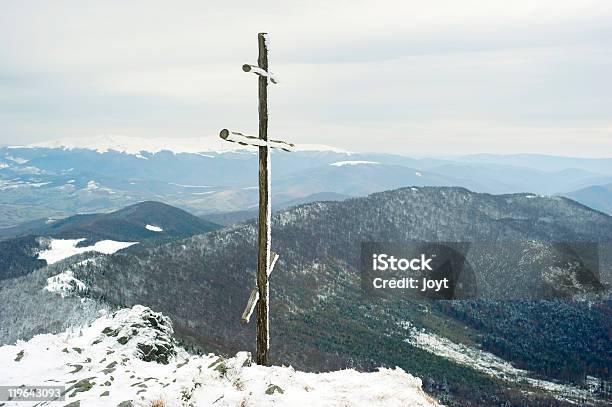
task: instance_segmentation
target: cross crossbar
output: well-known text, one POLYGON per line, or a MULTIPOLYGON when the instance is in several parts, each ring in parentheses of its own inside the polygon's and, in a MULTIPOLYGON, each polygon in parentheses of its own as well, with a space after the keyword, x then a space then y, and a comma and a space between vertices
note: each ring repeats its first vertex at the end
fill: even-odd
POLYGON ((273 84, 278 84, 278 80, 274 74, 272 72, 266 71, 257 66, 249 64, 243 64, 242 68, 244 72, 251 72, 263 77, 267 77, 273 84))
POLYGON ((285 142, 280 140, 263 140, 256 136, 248 135, 238 132, 230 131, 227 129, 223 129, 220 133, 220 137, 226 141, 238 143, 238 144, 247 146, 266 147, 284 150, 289 152, 294 150, 295 144, 285 142))

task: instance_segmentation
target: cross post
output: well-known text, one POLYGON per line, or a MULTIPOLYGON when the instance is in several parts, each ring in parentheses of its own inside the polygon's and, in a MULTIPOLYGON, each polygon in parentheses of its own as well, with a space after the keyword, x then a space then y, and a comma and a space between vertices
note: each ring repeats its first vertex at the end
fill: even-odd
POLYGON ((224 129, 220 132, 220 137, 226 141, 258 147, 259 159, 259 200, 258 233, 257 284, 250 296, 245 310, 242 316, 242 322, 248 322, 256 305, 256 364, 263 365, 268 365, 269 337, 269 291, 268 278, 279 255, 271 253, 271 211, 270 192, 271 188, 270 161, 270 148, 278 148, 289 152, 295 145, 282 141, 268 139, 268 118, 267 95, 268 80, 272 83, 279 83, 268 68, 268 42, 266 33, 258 33, 258 66, 243 64, 243 71, 258 74, 258 101, 259 131, 258 137, 246 135, 224 129))

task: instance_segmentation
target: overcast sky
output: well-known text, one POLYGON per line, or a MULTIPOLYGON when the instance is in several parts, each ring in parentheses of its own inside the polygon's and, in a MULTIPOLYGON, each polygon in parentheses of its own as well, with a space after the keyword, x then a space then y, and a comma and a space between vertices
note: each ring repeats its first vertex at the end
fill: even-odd
POLYGON ((242 63, 256 63, 258 31, 268 31, 271 39, 270 68, 282 82, 270 90, 270 135, 297 142, 327 144, 351 150, 400 152, 414 155, 488 152, 501 153, 531 152, 580 156, 612 156, 612 1, 567 0, 329 1, 101 1, 55 1, 0 0, 0 144, 21 144, 65 137, 89 137, 102 134, 148 137, 181 137, 216 136, 223 127, 257 133, 257 83, 253 75, 241 72, 242 63))

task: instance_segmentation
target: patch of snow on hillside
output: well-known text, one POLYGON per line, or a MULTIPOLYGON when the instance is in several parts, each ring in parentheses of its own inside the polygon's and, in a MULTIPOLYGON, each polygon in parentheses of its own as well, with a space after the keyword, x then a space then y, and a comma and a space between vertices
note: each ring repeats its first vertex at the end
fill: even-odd
POLYGON ((145 227, 147 230, 155 232, 161 232, 164 230, 160 227, 155 225, 147 224, 145 227))
POLYGON ((173 183, 168 183, 171 185, 173 185, 185 188, 208 188, 211 186, 207 185, 189 185, 173 183))
POLYGON ((37 188, 39 188, 43 186, 51 184, 51 182, 40 182, 36 183, 29 183, 30 186, 37 188))
MULTIPOLYGON (((316 374, 297 371, 291 367, 266 367, 253 364, 248 352, 240 352, 230 359, 210 354, 201 356, 191 355, 176 344, 170 319, 143 306, 138 305, 110 314, 105 312, 88 326, 70 329, 63 333, 38 335, 28 341, 0 347, 0 363, 4 372, 0 377, 0 386, 27 383, 66 386, 65 400, 57 405, 116 406, 120 404, 150 406, 153 400, 163 400, 165 406, 299 406, 438 406, 437 402, 422 391, 421 380, 398 368, 366 373, 348 370, 316 374)), ((35 402, 19 402, 20 406, 33 406, 35 402)))
POLYGON ((24 164, 28 162, 29 160, 18 157, 14 157, 10 155, 6 155, 5 158, 6 159, 14 162, 18 164, 24 164))
POLYGON ((86 285, 81 281, 74 277, 72 269, 68 269, 58 274, 47 279, 47 285, 43 288, 47 291, 57 293, 64 297, 75 291, 82 291, 86 289, 86 285))
POLYGON ((32 166, 27 166, 23 167, 19 167, 14 169, 15 172, 22 174, 34 174, 36 175, 46 173, 46 171, 40 169, 40 168, 32 166))
POLYGON ((4 180, 0 179, 0 190, 5 190, 14 189, 26 186, 26 184, 22 181, 18 179, 4 180))
POLYGON ((61 186, 55 187, 59 190, 66 191, 71 191, 75 190, 75 186, 72 184, 67 183, 61 186))
POLYGON ((50 184, 52 182, 33 182, 25 181, 15 178, 16 179, 4 180, 0 180, 0 190, 7 190, 21 188, 39 188, 46 185, 50 184))
POLYGON ((49 248, 40 252, 37 258, 44 260, 49 264, 53 264, 68 257, 78 254, 90 251, 106 254, 111 254, 138 243, 139 242, 122 242, 110 240, 104 240, 96 242, 94 245, 85 247, 77 247, 78 243, 86 239, 80 238, 82 239, 50 239, 49 244, 49 248))
POLYGON ((299 143, 294 146, 293 151, 313 151, 328 152, 332 152, 342 154, 351 155, 351 152, 343 149, 331 146, 318 144, 303 144, 299 143))
POLYGON ((512 364, 488 352, 472 348, 465 345, 453 342, 446 338, 412 327, 408 324, 401 327, 410 331, 410 337, 404 341, 414 346, 434 354, 451 360, 461 365, 467 366, 496 378, 516 383, 526 383, 533 387, 547 391, 558 399, 574 403, 580 403, 586 400, 594 401, 598 400, 591 392, 571 385, 533 378, 528 371, 515 368, 512 364))
POLYGON ((86 191, 90 191, 94 190, 99 189, 99 185, 93 180, 89 180, 87 184, 85 189, 86 191))
POLYGON ((332 166, 340 167, 344 166, 365 165, 373 165, 380 164, 379 162, 369 161, 365 161, 356 160, 352 161, 341 161, 329 164, 332 166))

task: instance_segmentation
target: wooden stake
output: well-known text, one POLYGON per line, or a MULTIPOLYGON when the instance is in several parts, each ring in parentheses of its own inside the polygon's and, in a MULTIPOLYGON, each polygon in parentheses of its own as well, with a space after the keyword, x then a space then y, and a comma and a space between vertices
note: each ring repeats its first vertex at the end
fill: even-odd
MULTIPOLYGON (((269 201, 270 179, 270 171, 269 148, 265 146, 259 148, 259 194, 258 245, 257 284, 259 299, 257 304, 256 333, 256 363, 260 365, 268 365, 269 335, 269 295, 267 270, 270 263, 270 255, 271 251, 270 244, 271 236, 270 221, 271 213, 269 201)), ((259 118, 259 136, 261 140, 267 141, 268 120, 267 97, 267 90, 268 78, 264 76, 258 76, 258 90, 259 102, 258 106, 259 118)), ((261 70, 268 71, 268 52, 266 40, 266 33, 258 33, 258 65, 261 70)))

